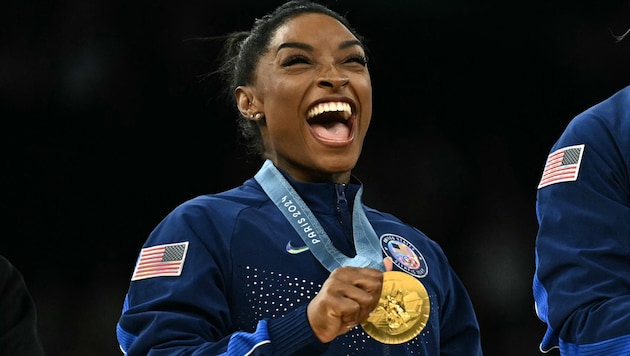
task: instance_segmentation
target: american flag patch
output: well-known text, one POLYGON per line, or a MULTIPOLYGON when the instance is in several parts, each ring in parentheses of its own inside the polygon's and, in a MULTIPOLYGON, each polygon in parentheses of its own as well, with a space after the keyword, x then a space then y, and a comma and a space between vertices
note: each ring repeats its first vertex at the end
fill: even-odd
POLYGON ((538 189, 553 184, 563 182, 576 181, 578 176, 580 165, 583 155, 585 144, 563 147, 553 152, 548 156, 538 188, 538 189))
POLYGON ((189 242, 187 241, 181 243, 167 244, 144 248, 142 249, 132 276, 131 281, 135 281, 154 277, 167 276, 180 276, 186 255, 189 242))

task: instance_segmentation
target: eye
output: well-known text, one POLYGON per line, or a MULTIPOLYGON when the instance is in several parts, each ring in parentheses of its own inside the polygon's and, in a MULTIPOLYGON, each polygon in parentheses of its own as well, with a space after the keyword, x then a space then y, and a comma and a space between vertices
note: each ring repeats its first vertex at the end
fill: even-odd
POLYGON ((368 60, 366 56, 356 54, 358 55, 353 55, 348 58, 346 62, 349 63, 353 62, 356 63, 357 63, 363 66, 367 65, 368 60))
POLYGON ((287 67, 298 64, 309 64, 311 63, 310 59, 305 56, 301 55, 292 55, 284 60, 281 64, 283 67, 287 67))

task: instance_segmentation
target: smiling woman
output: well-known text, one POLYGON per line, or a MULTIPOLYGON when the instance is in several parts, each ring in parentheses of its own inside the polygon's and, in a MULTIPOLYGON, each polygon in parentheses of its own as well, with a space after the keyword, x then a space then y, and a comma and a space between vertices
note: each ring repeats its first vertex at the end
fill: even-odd
MULTIPOLYGON (((371 84, 365 51, 359 39, 338 19, 318 13, 302 14, 300 22, 289 21, 280 25, 273 36, 267 39, 266 49, 260 57, 259 64, 251 74, 252 82, 234 82, 237 106, 244 119, 251 119, 253 113, 263 113, 263 120, 257 121, 264 148, 264 157, 272 160, 276 166, 300 181, 318 181, 347 182, 360 154, 372 115, 371 84), (312 32, 312 27, 320 30, 312 32)), ((252 36, 245 39, 243 51, 247 51, 248 42, 257 40, 255 30, 252 36)))
POLYGON ((364 42, 344 17, 315 2, 291 0, 255 22, 251 31, 228 35, 221 73, 237 111, 240 128, 263 165, 256 174, 240 186, 224 192, 196 197, 179 205, 159 223, 142 246, 130 283, 117 328, 118 342, 126 355, 178 354, 275 355, 393 355, 482 355, 479 328, 471 300, 440 247, 421 232, 392 215, 362 204, 363 184, 351 173, 358 161, 372 117, 372 87, 364 42))

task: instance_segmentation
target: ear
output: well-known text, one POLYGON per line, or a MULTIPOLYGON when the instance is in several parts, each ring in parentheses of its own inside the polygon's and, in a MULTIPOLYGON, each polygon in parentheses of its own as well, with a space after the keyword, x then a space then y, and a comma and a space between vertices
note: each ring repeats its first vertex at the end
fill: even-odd
POLYGON ((255 103, 254 95, 250 87, 246 86, 238 86, 235 90, 236 102, 241 115, 247 119, 252 119, 253 115, 259 112, 255 103))

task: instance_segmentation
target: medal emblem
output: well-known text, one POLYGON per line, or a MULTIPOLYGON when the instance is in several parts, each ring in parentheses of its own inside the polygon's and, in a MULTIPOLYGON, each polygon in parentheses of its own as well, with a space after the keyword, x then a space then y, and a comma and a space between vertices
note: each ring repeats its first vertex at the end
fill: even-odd
POLYGON ((426 325, 430 314, 430 303, 427 291, 423 284, 416 278, 406 273, 397 271, 384 272, 382 292, 378 305, 365 322, 361 324, 366 333, 379 342, 386 344, 398 344, 406 342, 419 335, 426 325))

